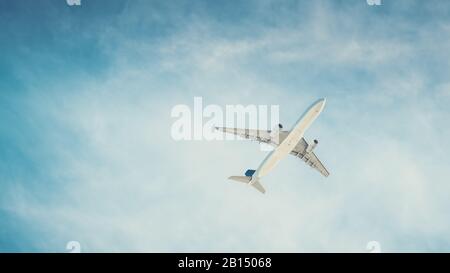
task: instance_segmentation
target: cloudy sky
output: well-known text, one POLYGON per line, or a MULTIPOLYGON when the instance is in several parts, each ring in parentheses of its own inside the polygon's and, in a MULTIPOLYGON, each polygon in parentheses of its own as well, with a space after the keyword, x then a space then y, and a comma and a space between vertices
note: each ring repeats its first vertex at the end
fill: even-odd
POLYGON ((82 6, 68 6, 64 0, 18 1, 0 0, 0 203, 0 252, 66 252, 67 241, 79 241, 84 252, 367 252, 366 246, 369 241, 379 241, 382 251, 415 251, 438 252, 450 250, 450 78, 450 1, 382 0, 382 6, 368 6, 365 0, 339 1, 212 1, 82 0, 82 6), (294 157, 287 157, 262 181, 268 191, 264 196, 250 187, 227 180, 229 175, 242 175, 247 168, 256 168, 265 155, 256 143, 240 141, 174 141, 171 136, 171 109, 178 104, 193 106, 194 97, 202 97, 204 104, 280 105, 280 121, 288 129, 312 102, 321 97, 327 97, 327 106, 304 137, 320 140, 316 152, 332 174, 326 179, 294 157))

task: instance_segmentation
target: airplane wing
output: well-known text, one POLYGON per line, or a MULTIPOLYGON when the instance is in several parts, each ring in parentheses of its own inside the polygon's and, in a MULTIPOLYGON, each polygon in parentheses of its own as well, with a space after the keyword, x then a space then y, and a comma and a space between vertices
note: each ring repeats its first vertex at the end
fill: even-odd
POLYGON ((323 175, 326 177, 330 175, 328 171, 321 162, 316 155, 312 151, 308 153, 307 153, 306 149, 307 151, 308 144, 304 138, 302 138, 291 152, 291 154, 301 159, 308 165, 317 170, 323 175))
MULTIPOLYGON (((275 142, 275 141, 271 136, 270 131, 266 130, 246 129, 233 128, 221 127, 216 127, 217 130, 227 133, 234 134, 243 138, 257 141, 262 142, 276 146, 279 144, 275 142)), ((282 136, 282 134, 280 134, 280 139, 282 136)))

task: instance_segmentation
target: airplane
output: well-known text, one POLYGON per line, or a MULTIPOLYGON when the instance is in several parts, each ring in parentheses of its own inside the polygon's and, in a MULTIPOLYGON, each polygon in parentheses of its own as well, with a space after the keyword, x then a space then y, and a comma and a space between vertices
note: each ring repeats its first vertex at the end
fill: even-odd
POLYGON ((269 173, 278 163, 281 160, 289 154, 296 156, 303 160, 306 164, 319 171, 323 176, 328 177, 330 173, 328 171, 320 161, 313 151, 319 142, 315 139, 311 145, 303 138, 305 132, 322 111, 325 105, 326 99, 322 98, 313 103, 303 114, 295 124, 291 131, 282 131, 283 127, 280 123, 272 130, 266 130, 244 129, 219 127, 214 128, 225 133, 231 133, 247 139, 256 140, 256 141, 266 143, 275 147, 267 156, 256 170, 248 169, 243 176, 230 176, 229 179, 251 185, 261 193, 265 193, 266 191, 260 182, 261 178, 269 173))

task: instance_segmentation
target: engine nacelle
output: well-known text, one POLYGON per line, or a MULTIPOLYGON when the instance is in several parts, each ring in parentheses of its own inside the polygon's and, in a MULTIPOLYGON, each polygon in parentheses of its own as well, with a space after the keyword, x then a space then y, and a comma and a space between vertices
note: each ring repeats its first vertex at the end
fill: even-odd
POLYGON ((277 143, 278 143, 279 138, 279 134, 280 132, 283 128, 282 124, 278 124, 271 130, 270 135, 271 139, 275 140, 273 141, 277 143))
POLYGON ((318 144, 318 140, 315 139, 312 144, 308 144, 308 145, 306 149, 306 153, 308 153, 312 152, 317 145, 318 144))

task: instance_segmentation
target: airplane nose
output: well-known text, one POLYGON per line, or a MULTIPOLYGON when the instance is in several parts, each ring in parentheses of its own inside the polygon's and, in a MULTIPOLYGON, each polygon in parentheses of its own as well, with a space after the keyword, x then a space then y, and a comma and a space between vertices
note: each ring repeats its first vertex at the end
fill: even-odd
POLYGON ((326 102, 326 98, 322 98, 318 100, 317 100, 314 106, 316 112, 320 112, 322 111, 324 107, 326 102))

